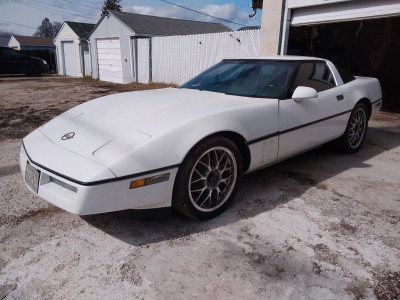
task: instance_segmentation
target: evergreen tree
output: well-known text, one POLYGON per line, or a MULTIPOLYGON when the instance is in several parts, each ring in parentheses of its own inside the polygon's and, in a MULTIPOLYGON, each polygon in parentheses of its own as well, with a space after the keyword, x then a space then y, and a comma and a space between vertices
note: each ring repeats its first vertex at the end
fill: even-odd
POLYGON ((39 37, 53 37, 53 29, 52 24, 48 18, 46 17, 42 22, 40 26, 39 26, 37 30, 34 34, 34 36, 39 37))
POLYGON ((101 16, 108 15, 107 9, 108 10, 122 11, 120 3, 123 0, 105 0, 103 5, 102 10, 101 16))
POLYGON ((40 37, 48 37, 55 38, 55 37, 62 26, 62 23, 58 22, 55 22, 51 23, 49 19, 46 17, 36 31, 33 36, 40 37))

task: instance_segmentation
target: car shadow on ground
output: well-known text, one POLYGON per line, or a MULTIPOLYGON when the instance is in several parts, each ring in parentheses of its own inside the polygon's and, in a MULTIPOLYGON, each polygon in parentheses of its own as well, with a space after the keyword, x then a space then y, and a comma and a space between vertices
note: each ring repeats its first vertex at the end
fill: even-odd
POLYGON ((192 220, 170 209, 164 209, 141 211, 125 211, 87 216, 82 217, 86 222, 108 234, 131 245, 139 246, 169 240, 181 238, 193 234, 207 231, 256 216, 267 211, 271 210, 296 198, 301 198, 304 193, 311 188, 329 189, 324 183, 324 181, 352 168, 362 168, 367 171, 371 166, 368 161, 386 151, 400 146, 400 134, 369 129, 363 148, 358 153, 351 155, 338 153, 326 147, 322 147, 256 172, 244 176, 239 190, 235 200, 224 213, 211 220, 205 221, 192 220))

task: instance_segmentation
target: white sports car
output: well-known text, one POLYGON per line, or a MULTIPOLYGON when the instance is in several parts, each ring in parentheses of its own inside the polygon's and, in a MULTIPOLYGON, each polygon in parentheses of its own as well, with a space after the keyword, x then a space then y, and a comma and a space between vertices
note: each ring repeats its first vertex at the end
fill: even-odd
POLYGON ((353 76, 337 68, 329 61, 317 58, 276 56, 260 58, 227 59, 210 68, 180 87, 109 95, 82 104, 62 114, 34 131, 23 139, 20 156, 20 165, 27 186, 40 197, 72 213, 82 215, 129 209, 172 207, 191 217, 202 219, 211 218, 223 211, 235 195, 242 175, 267 166, 332 141, 345 152, 353 153, 359 150, 366 134, 369 118, 380 109, 382 102, 381 88, 378 79, 353 76))

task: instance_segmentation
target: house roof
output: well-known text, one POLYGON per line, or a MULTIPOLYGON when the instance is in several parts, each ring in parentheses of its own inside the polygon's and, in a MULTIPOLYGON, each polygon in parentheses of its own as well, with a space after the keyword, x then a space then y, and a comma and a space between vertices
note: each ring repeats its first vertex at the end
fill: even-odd
POLYGON ((74 31, 79 38, 86 38, 89 34, 95 25, 95 24, 86 23, 82 23, 66 21, 65 23, 74 31))
POLYGON ((7 47, 8 47, 8 45, 10 38, 9 36, 0 36, 0 46, 7 47))
POLYGON ((260 29, 260 26, 246 26, 239 28, 238 31, 253 30, 260 29))
POLYGON ((200 34, 205 33, 212 33, 232 31, 231 29, 220 23, 205 22, 188 20, 159 17, 139 14, 115 11, 109 11, 112 14, 138 35, 159 35, 163 36, 180 35, 200 34))
POLYGON ((27 36, 13 35, 14 38, 22 45, 29 45, 48 46, 55 46, 52 38, 44 37, 37 37, 27 36))

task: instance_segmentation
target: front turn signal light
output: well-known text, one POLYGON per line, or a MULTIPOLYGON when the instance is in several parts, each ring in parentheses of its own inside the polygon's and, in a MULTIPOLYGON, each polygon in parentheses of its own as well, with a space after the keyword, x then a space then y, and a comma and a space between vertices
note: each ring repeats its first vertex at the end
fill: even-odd
POLYGON ((130 185, 130 189, 132 189, 140 187, 154 184, 166 181, 168 181, 170 176, 170 173, 164 173, 166 174, 156 175, 151 177, 139 179, 137 180, 131 181, 130 185))
POLYGON ((145 184, 146 179, 138 179, 140 180, 131 181, 130 185, 130 189, 132 189, 144 186, 145 184))

